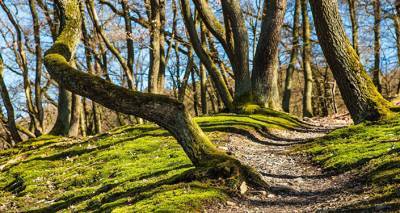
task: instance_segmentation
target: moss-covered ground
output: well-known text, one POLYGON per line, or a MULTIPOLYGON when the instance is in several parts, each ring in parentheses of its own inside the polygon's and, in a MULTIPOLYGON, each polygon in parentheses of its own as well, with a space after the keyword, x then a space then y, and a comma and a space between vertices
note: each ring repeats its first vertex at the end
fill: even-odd
POLYGON ((392 209, 400 209, 400 118, 398 117, 393 119, 385 121, 365 123, 336 130, 324 137, 316 140, 308 145, 297 147, 297 150, 305 151, 313 156, 313 161, 319 164, 327 170, 339 172, 344 172, 352 170, 359 174, 359 180, 372 187, 372 199, 367 199, 363 202, 357 203, 354 207, 362 209, 367 209, 371 206, 381 205, 382 207, 389 207, 392 209))
MULTIPOLYGON (((190 170, 194 169, 191 163, 173 137, 155 125, 143 125, 122 127, 94 137, 83 139, 79 139, 45 136, 22 143, 12 149, 0 151, 0 212, 8 211, 41 212, 67 211, 80 212, 96 211, 131 212, 167 211, 172 212, 186 212, 199 209, 206 202, 227 199, 224 189, 206 182, 194 181, 183 181, 181 177, 190 170)), ((228 131, 231 127, 243 131, 248 131, 260 128, 297 128, 301 123, 289 115, 266 111, 262 114, 248 115, 239 115, 227 114, 195 118, 213 141, 224 141, 224 134, 216 130, 223 130, 228 131)))

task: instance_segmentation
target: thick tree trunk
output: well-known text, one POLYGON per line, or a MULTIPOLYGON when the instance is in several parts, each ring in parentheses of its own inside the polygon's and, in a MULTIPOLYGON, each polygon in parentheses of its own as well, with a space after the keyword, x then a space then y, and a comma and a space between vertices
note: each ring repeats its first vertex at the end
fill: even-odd
POLYGON ((303 117, 313 117, 314 113, 313 112, 312 98, 313 86, 313 74, 311 66, 311 53, 312 55, 310 37, 311 37, 311 33, 308 15, 308 7, 307 0, 301 0, 302 8, 303 31, 303 59, 304 81, 303 104, 303 117))
POLYGON ((382 76, 380 68, 380 51, 381 47, 380 43, 381 35, 381 6, 380 0, 373 0, 374 14, 374 62, 373 77, 373 81, 379 92, 382 93, 382 76))
POLYGON ((196 167, 206 167, 205 174, 217 177, 235 177, 235 180, 247 180, 252 184, 266 186, 260 176, 247 166, 243 166, 240 162, 217 149, 210 141, 200 128, 193 120, 182 103, 163 95, 147 94, 130 90, 113 84, 101 78, 80 71, 76 69, 69 64, 72 57, 74 56, 76 48, 80 40, 80 31, 81 19, 78 4, 78 0, 61 0, 60 6, 65 10, 66 24, 61 34, 57 39, 53 46, 45 53, 45 64, 48 71, 53 78, 60 84, 72 92, 91 99, 111 109, 127 114, 137 116, 156 123, 170 132, 177 140, 189 158, 196 167))
POLYGON ((292 91, 292 82, 293 74, 295 70, 295 63, 296 65, 299 49, 299 36, 301 5, 301 4, 300 0, 296 0, 295 5, 295 7, 293 19, 293 28, 292 37, 293 37, 291 54, 290 56, 290 60, 286 73, 284 88, 284 93, 282 103, 282 107, 284 111, 289 113, 290 111, 290 103, 292 91))
POLYGON ((286 9, 286 0, 274 0, 270 1, 264 1, 264 7, 266 11, 263 17, 261 31, 254 60, 252 78, 252 88, 254 101, 259 105, 275 109, 281 108, 273 106, 280 106, 279 94, 274 94, 278 88, 274 88, 277 84, 277 70, 279 65, 277 60, 279 51, 278 47, 281 37, 281 29, 283 22, 286 9))
POLYGON ((1 54, 0 55, 0 91, 4 106, 5 106, 7 114, 7 127, 14 142, 21 142, 22 140, 18 132, 18 129, 15 120, 14 109, 9 96, 8 90, 5 83, 3 73, 4 75, 4 65, 3 60, 1 54))
POLYGON ((385 118, 390 114, 390 103, 386 101, 378 91, 369 77, 352 45, 346 36, 339 12, 337 0, 310 0, 311 6, 318 37, 326 59, 331 68, 338 85, 344 101, 355 123, 359 123, 366 120, 377 120, 385 118))

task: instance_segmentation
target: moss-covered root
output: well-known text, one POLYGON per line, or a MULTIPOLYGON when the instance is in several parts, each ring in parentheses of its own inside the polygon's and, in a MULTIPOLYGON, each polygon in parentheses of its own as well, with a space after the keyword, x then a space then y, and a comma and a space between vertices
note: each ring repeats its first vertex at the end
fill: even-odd
POLYGON ((213 180, 217 181, 220 186, 229 188, 231 190, 238 190, 242 183, 245 182, 250 186, 256 188, 265 189, 270 186, 264 181, 259 173, 249 166, 243 164, 238 160, 233 158, 228 155, 222 155, 217 157, 220 159, 215 161, 216 157, 206 165, 200 167, 196 167, 196 169, 188 172, 184 177, 185 181, 198 180, 202 180, 206 181, 213 180))

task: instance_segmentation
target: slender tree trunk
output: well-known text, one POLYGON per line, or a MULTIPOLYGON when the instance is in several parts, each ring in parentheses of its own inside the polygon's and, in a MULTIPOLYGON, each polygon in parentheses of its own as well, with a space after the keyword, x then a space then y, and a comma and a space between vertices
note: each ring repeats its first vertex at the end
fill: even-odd
POLYGON ((13 16, 11 12, 3 1, 0 1, 0 5, 6 14, 9 20, 15 29, 17 35, 17 39, 16 43, 18 51, 17 55, 16 55, 18 63, 22 71, 24 91, 26 100, 27 109, 32 125, 34 129, 35 135, 41 135, 41 130, 39 126, 40 124, 40 120, 32 98, 32 94, 31 85, 29 77, 29 72, 28 63, 25 51, 23 45, 23 34, 20 26, 13 16))
POLYGON ((380 51, 381 47, 380 43, 381 31, 381 4, 380 0, 373 0, 374 12, 374 62, 373 77, 373 81, 379 92, 382 93, 382 76, 380 68, 380 51))
POLYGON ((148 92, 153 93, 158 93, 158 79, 160 71, 161 63, 161 43, 160 45, 161 34, 160 30, 161 24, 161 9, 160 0, 147 0, 150 2, 146 4, 150 7, 148 7, 149 20, 151 20, 150 34, 150 67, 148 77, 148 92))
POLYGON ((270 1, 264 1, 264 7, 265 13, 263 17, 260 38, 257 46, 256 55, 254 59, 252 78, 252 86, 254 101, 261 106, 274 109, 280 109, 279 94, 274 94, 277 90, 276 86, 278 77, 276 76, 279 65, 277 60, 279 51, 278 47, 281 37, 281 29, 283 22, 286 9, 286 0, 274 0, 270 1))
POLYGON ((43 133, 44 121, 44 112, 42 104, 42 98, 41 83, 43 63, 41 43, 40 32, 40 26, 39 19, 36 8, 35 0, 29 0, 29 4, 33 22, 34 35, 35 45, 36 63, 35 84, 35 102, 37 122, 39 122, 35 125, 37 126, 35 134, 38 136, 42 134, 43 133))
POLYGON ((360 55, 359 48, 358 39, 358 35, 359 27, 357 17, 357 0, 347 0, 349 7, 350 18, 351 22, 352 30, 352 41, 353 47, 357 54, 360 55))
POLYGON ((212 78, 212 79, 216 86, 217 90, 223 101, 226 108, 230 111, 234 111, 233 99, 225 82, 221 74, 216 65, 213 61, 209 53, 201 46, 201 42, 197 34, 197 33, 190 9, 190 6, 188 0, 180 0, 182 13, 184 19, 185 25, 189 35, 193 48, 212 78))
POLYGON ((331 68, 338 85, 344 101, 355 123, 359 123, 368 120, 377 120, 387 118, 390 113, 390 103, 386 101, 378 91, 369 77, 352 45, 346 36, 339 12, 337 0, 310 0, 311 6, 318 37, 326 59, 331 68))
POLYGON ((4 106, 5 106, 7 114, 7 120, 6 124, 12 138, 16 143, 21 142, 22 140, 18 132, 18 129, 15 120, 14 109, 9 96, 8 90, 5 83, 4 78, 4 65, 3 60, 1 54, 0 55, 0 91, 4 106))
POLYGON ((308 16, 308 7, 307 0, 301 0, 302 6, 303 32, 303 60, 304 78, 304 82, 303 105, 303 117, 313 117, 314 113, 313 112, 312 100, 313 84, 313 74, 311 66, 311 44, 310 40, 311 34, 310 26, 308 16))
POLYGON ((125 25, 126 38, 127 52, 127 65, 129 69, 129 71, 133 76, 134 68, 134 62, 135 58, 134 51, 134 45, 132 36, 132 26, 131 21, 129 18, 129 14, 128 1, 126 0, 121 0, 121 4, 122 8, 124 21, 125 25))
POLYGON ((290 112, 290 103, 292 91, 292 82, 293 74, 295 70, 295 63, 296 65, 299 49, 299 36, 301 5, 301 4, 300 0, 296 0, 295 5, 295 7, 293 19, 293 28, 292 37, 293 37, 291 54, 290 56, 290 60, 286 73, 284 91, 283 99, 282 104, 283 110, 286 112, 290 112))

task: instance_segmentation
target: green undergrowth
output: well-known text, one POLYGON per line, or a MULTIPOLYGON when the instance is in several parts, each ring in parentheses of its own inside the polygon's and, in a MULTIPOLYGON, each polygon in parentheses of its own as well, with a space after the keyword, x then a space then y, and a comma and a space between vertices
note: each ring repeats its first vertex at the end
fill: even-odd
POLYGON ((400 117, 385 121, 364 123, 336 130, 324 137, 316 140, 309 144, 297 148, 305 151, 313 156, 313 161, 321 165, 327 170, 342 172, 353 170, 360 174, 360 179, 372 187, 373 194, 371 199, 357 205, 361 208, 369 208, 377 205, 385 208, 400 209, 400 117))
MULTIPOLYGON (((194 169, 190 161, 174 138, 170 136, 168 132, 152 124, 122 127, 93 137, 83 139, 56 137, 47 135, 22 143, 14 148, 0 151, 0 212, 53 212, 57 211, 76 212, 148 212, 152 211, 173 212, 188 212, 198 210, 205 203, 227 199, 224 189, 204 181, 185 181, 181 178, 188 172, 194 169)), ((215 143, 223 142, 226 134, 218 130, 225 127, 234 127, 246 130, 257 128, 291 128, 301 125, 296 119, 285 114, 271 112, 262 114, 244 115, 225 114, 195 118, 215 143)))

